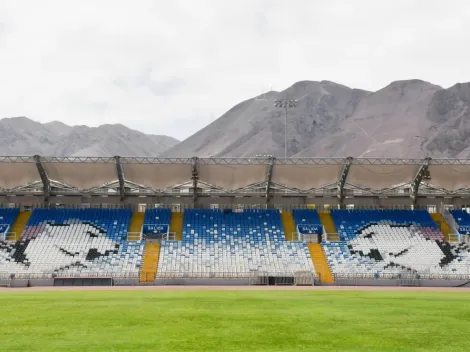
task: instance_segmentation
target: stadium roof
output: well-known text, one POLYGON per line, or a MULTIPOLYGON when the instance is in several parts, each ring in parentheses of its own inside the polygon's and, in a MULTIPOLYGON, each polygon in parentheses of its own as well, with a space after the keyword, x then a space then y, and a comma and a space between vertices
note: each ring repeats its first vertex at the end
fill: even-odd
POLYGON ((362 158, 314 158, 280 159, 271 157, 251 158, 176 158, 124 157, 45 157, 37 156, 0 156, 0 195, 36 195, 41 194, 45 197, 67 195, 96 196, 110 195, 119 196, 123 199, 130 196, 190 196, 194 198, 202 196, 269 196, 279 194, 294 196, 334 196, 340 198, 351 196, 388 196, 408 194, 412 198, 427 195, 470 196, 470 159, 384 159, 362 158))

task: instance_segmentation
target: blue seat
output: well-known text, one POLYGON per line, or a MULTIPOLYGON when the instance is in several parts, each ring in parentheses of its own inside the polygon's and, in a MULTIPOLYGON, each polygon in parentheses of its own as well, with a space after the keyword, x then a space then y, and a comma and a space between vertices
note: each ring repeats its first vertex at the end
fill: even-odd
POLYGON ((171 209, 167 208, 152 208, 150 209, 146 209, 144 219, 143 233, 146 234, 167 233, 168 231, 171 219, 172 213, 171 209))
POLYGON ((470 234, 470 215, 464 210, 450 210, 451 213, 459 227, 459 233, 465 235, 470 234))
POLYGON ((95 209, 91 208, 89 209, 35 209, 32 214, 24 230, 23 235, 31 232, 33 228, 43 224, 53 224, 57 225, 83 223, 88 223, 93 225, 104 232, 111 239, 116 241, 127 240, 127 235, 132 213, 131 209, 95 209))
POLYGON ((314 270, 306 243, 302 242, 286 242, 279 210, 273 209, 251 209, 233 212, 216 209, 188 209, 184 211, 182 238, 182 242, 168 241, 162 241, 162 259, 159 263, 159 273, 179 273, 192 272, 213 273, 232 272, 247 273, 252 270, 258 270, 270 272, 274 275, 283 271, 308 270, 314 270))
POLYGON ((15 221, 19 213, 19 209, 17 208, 1 208, 0 211, 0 235, 4 235, 8 231, 15 221))
POLYGON ((312 209, 293 209, 292 214, 296 225, 301 233, 306 234, 323 234, 323 226, 320 219, 319 215, 317 211, 312 209))
POLYGON ((337 210, 335 209, 330 212, 335 223, 341 241, 345 241, 354 239, 358 231, 372 224, 408 225, 413 225, 438 229, 430 214, 425 210, 337 210))

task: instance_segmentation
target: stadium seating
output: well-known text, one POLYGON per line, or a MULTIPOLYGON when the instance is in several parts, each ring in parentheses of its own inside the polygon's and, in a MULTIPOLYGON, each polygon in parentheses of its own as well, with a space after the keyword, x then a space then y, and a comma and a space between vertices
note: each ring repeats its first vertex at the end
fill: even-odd
POLYGON ((426 276, 441 277, 452 275, 459 275, 464 276, 469 274, 470 260, 470 250, 466 244, 455 245, 444 242, 444 238, 428 212, 419 210, 415 211, 399 210, 334 210, 332 214, 341 237, 342 241, 338 242, 328 242, 323 244, 330 268, 338 276, 354 275, 376 277, 390 277, 405 273, 413 273, 426 276))
POLYGON ((317 211, 309 209, 293 209, 292 213, 296 224, 298 227, 301 233, 306 233, 323 234, 323 227, 319 216, 317 211))
POLYGON ((465 234, 470 234, 470 214, 469 214, 464 210, 452 210, 450 211, 456 222, 459 227, 459 232, 462 234, 467 235, 465 234))
POLYGON ((162 244, 157 277, 192 275, 206 277, 223 275, 229 277, 243 276, 255 272, 260 272, 272 276, 281 276, 299 271, 308 271, 314 274, 314 269, 306 243, 302 242, 286 242, 283 231, 279 210, 246 210, 242 212, 223 212, 217 209, 188 209, 184 214, 183 241, 164 241, 162 244))
POLYGON ((131 214, 129 209, 36 209, 31 216, 19 241, 13 244, 4 242, 0 244, 0 272, 42 274, 47 274, 61 276, 98 276, 102 275, 127 276, 138 275, 143 253, 143 241, 127 242, 127 235, 131 214))
POLYGON ((163 208, 152 208, 150 209, 146 209, 145 213, 143 231, 144 234, 163 233, 167 233, 168 231, 171 219, 172 213, 171 209, 163 208))
POLYGON ((357 232, 363 228, 372 224, 393 225, 414 225, 426 229, 425 232, 435 239, 443 239, 443 235, 439 232, 436 224, 428 212, 424 210, 343 210, 334 209, 331 213, 341 240, 352 240, 357 236, 357 232))
POLYGON ((1 208, 0 211, 0 238, 4 238, 6 234, 10 229, 13 224, 19 213, 19 209, 17 208, 1 208))

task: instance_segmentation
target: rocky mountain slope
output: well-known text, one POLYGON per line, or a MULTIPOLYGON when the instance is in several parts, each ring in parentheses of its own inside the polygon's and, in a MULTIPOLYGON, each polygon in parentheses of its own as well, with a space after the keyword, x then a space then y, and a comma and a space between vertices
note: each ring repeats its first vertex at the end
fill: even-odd
POLYGON ((164 156, 179 157, 193 156, 206 157, 213 156, 252 157, 258 154, 270 154, 280 157, 284 156, 285 111, 273 106, 273 99, 299 99, 298 107, 288 110, 288 156, 309 157, 388 157, 405 158, 430 156, 439 157, 470 157, 470 83, 459 84, 447 89, 420 80, 396 81, 376 92, 353 89, 329 81, 315 82, 307 81, 299 82, 282 92, 270 92, 265 95, 245 101, 237 105, 215 121, 192 136, 163 153, 164 156))
POLYGON ((127 156, 157 156, 178 143, 176 139, 166 136, 148 135, 128 128, 122 125, 104 125, 94 128, 83 126, 69 126, 59 122, 54 122, 43 124, 24 117, 0 119, 0 155, 35 155, 33 154, 60 156, 112 156, 116 155, 127 156))

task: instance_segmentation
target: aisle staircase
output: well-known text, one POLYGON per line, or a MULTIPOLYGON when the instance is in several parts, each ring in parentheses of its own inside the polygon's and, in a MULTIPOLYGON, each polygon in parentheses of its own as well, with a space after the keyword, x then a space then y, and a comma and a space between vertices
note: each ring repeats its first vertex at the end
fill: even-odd
POLYGON ((156 242, 147 242, 145 248, 144 259, 140 275, 140 283, 153 283, 155 280, 157 272, 160 253, 160 244, 156 242))
POLYGON ((452 232, 451 228, 450 227, 445 220, 441 213, 431 213, 432 218, 443 234, 446 241, 449 242, 457 242, 457 238, 456 237, 452 232))
POLYGON ((309 243, 308 246, 313 263, 318 277, 319 277, 322 284, 334 284, 334 279, 327 262, 326 257, 322 249, 321 244, 317 244, 309 243))
POLYGON ((11 227, 8 233, 7 238, 8 241, 18 241, 31 215, 31 211, 23 211, 18 214, 18 215, 15 221, 11 227))
POLYGON ((175 240, 180 241, 182 240, 183 220, 183 215, 185 215, 181 212, 173 212, 171 217, 170 226, 170 230, 168 230, 172 233, 175 233, 175 240))
POLYGON ((143 212, 133 212, 131 219, 131 220, 128 231, 129 233, 128 240, 140 240, 143 226, 145 213, 143 212))
POLYGON ((328 241, 332 242, 335 241, 339 241, 339 237, 338 232, 334 223, 334 221, 330 213, 319 213, 319 216, 323 226, 325 230, 328 235, 328 241))
POLYGON ((282 212, 281 215, 282 222, 285 236, 287 241, 293 241, 298 239, 294 237, 296 233, 296 229, 295 222, 294 220, 291 212, 282 212))

